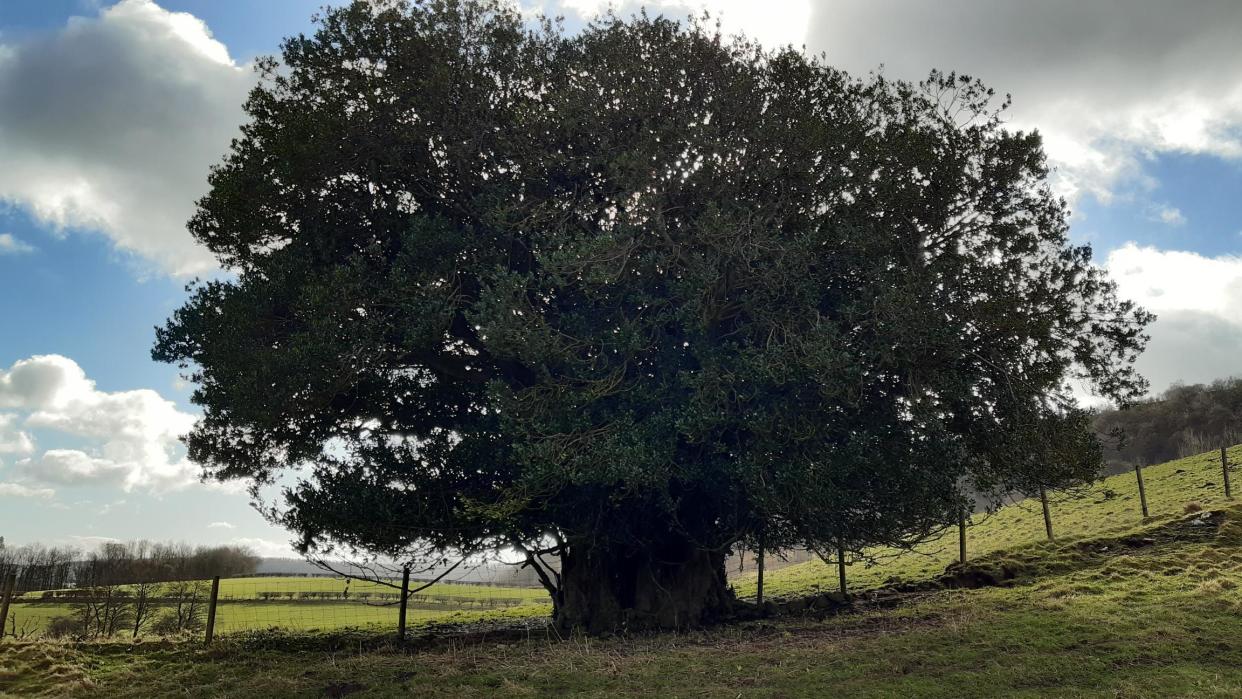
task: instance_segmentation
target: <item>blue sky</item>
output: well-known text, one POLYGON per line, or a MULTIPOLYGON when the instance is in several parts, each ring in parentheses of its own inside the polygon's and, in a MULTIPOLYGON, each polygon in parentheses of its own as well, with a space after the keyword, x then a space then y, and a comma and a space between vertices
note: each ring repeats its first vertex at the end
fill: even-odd
POLYGON ((1154 157, 1145 170, 1156 184, 1149 192, 1141 187, 1129 193, 1129 199, 1105 205, 1091 197, 1085 197, 1078 202, 1074 230, 1102 252, 1116 248, 1131 240, 1141 245, 1193 251, 1207 256, 1236 255, 1242 251, 1242 169, 1239 162, 1216 157, 1173 153, 1154 157), (1159 214, 1162 207, 1173 207, 1181 213, 1186 222, 1172 225, 1160 219, 1159 214))
MULTIPOLYGON (((243 117, 240 103, 254 79, 249 63, 257 56, 276 52, 281 37, 308 30, 321 0, 7 0, 0 4, 0 535, 12 542, 92 543, 100 538, 159 538, 205 543, 244 542, 270 555, 287 549, 287 534, 265 523, 239 491, 199 485, 175 437, 195 416, 176 369, 149 360, 153 331, 182 301, 188 279, 217 273, 209 256, 192 244, 182 225, 205 186, 206 167, 218 160, 243 117)), ((1195 14, 1146 0, 1029 3, 997 0, 986 13, 964 0, 932 3, 787 0, 652 0, 651 10, 680 15, 706 7, 721 16, 727 31, 743 29, 769 44, 801 44, 853 72, 883 68, 891 76, 918 79, 934 66, 971 72, 1013 95, 1012 125, 1046 133, 1056 188, 1072 202, 1074 238, 1092 244, 1125 293, 1161 314, 1141 367, 1158 390, 1176 381, 1203 381, 1242 373, 1242 258, 1242 60, 1233 43, 1242 22, 1242 3, 1199 0, 1195 14)), ((565 14, 573 25, 603 6, 595 0, 530 0, 524 7, 565 14)))

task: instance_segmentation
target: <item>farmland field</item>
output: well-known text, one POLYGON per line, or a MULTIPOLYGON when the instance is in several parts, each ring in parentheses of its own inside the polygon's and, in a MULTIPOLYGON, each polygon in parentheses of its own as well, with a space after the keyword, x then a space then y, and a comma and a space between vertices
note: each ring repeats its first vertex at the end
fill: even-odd
MULTIPOLYGON (((221 580, 220 595, 222 599, 253 599, 263 592, 338 592, 349 591, 353 594, 378 593, 396 593, 401 581, 392 579, 387 586, 377 582, 328 577, 248 577, 221 580)), ((416 594, 424 596, 441 596, 473 600, 482 599, 544 600, 548 595, 540 588, 526 588, 446 583, 436 583, 416 594)), ((424 584, 413 580, 409 583, 412 589, 424 584)))
MULTIPOLYGON (((328 630, 353 627, 397 628, 397 589, 380 583, 339 578, 277 577, 247 577, 221 580, 216 625, 217 632, 223 633, 276 627, 299 631, 328 630)), ((472 618, 486 610, 508 610, 512 613, 548 614, 548 598, 543 589, 438 583, 410 595, 407 623, 448 622, 463 618, 472 618)), ((45 592, 25 593, 13 604, 10 613, 17 628, 42 629, 54 618, 73 615, 75 607, 63 597, 73 591, 56 591, 50 601, 43 601, 45 592)), ((210 581, 201 581, 204 591, 210 581)), ((411 590, 422 584, 411 582, 411 590)))

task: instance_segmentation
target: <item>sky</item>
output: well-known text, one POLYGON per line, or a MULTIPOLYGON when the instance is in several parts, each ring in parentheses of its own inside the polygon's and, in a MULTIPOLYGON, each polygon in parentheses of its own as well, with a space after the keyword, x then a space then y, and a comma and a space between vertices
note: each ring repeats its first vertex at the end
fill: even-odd
MULTIPOLYGON (((90 545, 104 540, 141 538, 250 545, 263 555, 289 555, 288 534, 262 520, 240 487, 201 483, 179 440, 198 414, 176 369, 149 359, 155 330, 183 301, 188 280, 220 274, 212 257, 192 241, 184 225, 244 117, 241 105, 254 81, 253 60, 278 51, 281 38, 313 30, 312 16, 325 0, 3 0, 0 4, 0 534, 9 542, 90 545)), ((743 32, 768 46, 798 46, 854 73, 918 80, 934 68, 969 74, 1012 96, 1009 126, 1043 133, 1056 189, 1072 204, 1072 237, 1094 247, 1096 263, 1108 269, 1123 293, 1159 315, 1139 367, 1157 392, 1176 382, 1202 382, 1242 374, 1242 164, 1242 54, 1235 45, 1242 28, 1242 3, 1231 0, 1042 0, 939 0, 648 0, 647 12, 680 17, 708 10, 728 33, 743 32)), ((514 0, 528 13, 562 15, 571 29, 609 6, 605 0, 514 0)), ((636 12, 640 2, 613 2, 620 13, 636 12)))

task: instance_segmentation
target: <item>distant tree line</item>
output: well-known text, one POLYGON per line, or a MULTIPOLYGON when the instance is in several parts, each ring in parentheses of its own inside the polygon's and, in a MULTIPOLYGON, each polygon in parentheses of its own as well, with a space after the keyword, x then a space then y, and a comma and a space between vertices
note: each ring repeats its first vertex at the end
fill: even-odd
POLYGON ((1208 384, 1174 385, 1157 397, 1137 403, 1124 410, 1109 409, 1099 412, 1094 419, 1094 428, 1105 448, 1106 474, 1127 470, 1136 461, 1158 463, 1236 444, 1242 443, 1242 378, 1229 378, 1208 384))
POLYGON ((6 579, 12 572, 17 574, 16 589, 24 591, 106 586, 123 584, 206 579, 214 576, 229 577, 252 574, 260 560, 252 550, 243 546, 193 546, 182 543, 162 543, 143 540, 128 542, 107 542, 90 552, 71 546, 62 547, 33 544, 14 547, 6 546, 0 538, 0 579, 6 579))

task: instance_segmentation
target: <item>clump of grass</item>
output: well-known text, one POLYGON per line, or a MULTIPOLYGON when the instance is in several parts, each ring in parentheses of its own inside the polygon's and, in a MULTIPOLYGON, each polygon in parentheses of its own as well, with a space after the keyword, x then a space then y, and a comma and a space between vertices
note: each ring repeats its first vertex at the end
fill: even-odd
POLYGON ((1238 584, 1229 578, 1215 577, 1204 581, 1196 588, 1196 593, 1204 595, 1217 595, 1236 588, 1238 584))
POLYGON ((15 642, 7 641, 0 649, 0 696, 40 696, 59 697, 78 691, 92 689, 95 685, 83 664, 82 654, 68 645, 54 642, 15 642))

